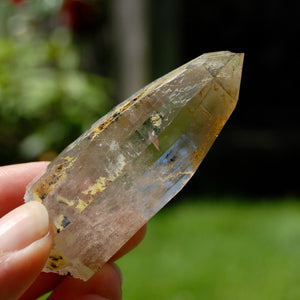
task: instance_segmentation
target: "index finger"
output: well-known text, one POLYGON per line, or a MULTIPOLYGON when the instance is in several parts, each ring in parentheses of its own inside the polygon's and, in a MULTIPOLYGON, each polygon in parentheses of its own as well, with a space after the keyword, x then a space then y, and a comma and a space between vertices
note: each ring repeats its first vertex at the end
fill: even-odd
POLYGON ((32 180, 46 168, 49 162, 31 162, 33 163, 28 163, 12 165, 0 167, 0 217, 1 217, 18 206, 24 203, 23 197, 25 193, 26 187, 32 180))

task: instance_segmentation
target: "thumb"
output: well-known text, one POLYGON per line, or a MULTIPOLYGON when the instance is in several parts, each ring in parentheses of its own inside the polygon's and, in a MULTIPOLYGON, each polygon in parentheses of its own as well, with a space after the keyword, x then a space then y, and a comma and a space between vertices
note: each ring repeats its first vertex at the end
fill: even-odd
POLYGON ((0 299, 16 299, 22 295, 40 273, 49 255, 52 244, 52 236, 50 228, 48 214, 46 208, 38 202, 30 202, 18 207, 0 219, 0 299))

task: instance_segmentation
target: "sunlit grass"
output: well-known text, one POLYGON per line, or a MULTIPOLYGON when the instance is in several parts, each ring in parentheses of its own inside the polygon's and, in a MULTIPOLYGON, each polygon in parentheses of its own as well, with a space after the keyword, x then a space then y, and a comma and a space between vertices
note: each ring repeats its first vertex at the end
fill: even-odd
POLYGON ((185 202, 173 208, 168 208, 162 212, 149 222, 147 237, 137 249, 120 260, 119 264, 123 270, 124 280, 124 300, 145 299, 174 299, 178 300, 201 299, 300 299, 300 203, 290 201, 261 203, 222 201, 212 202, 208 199, 203 201, 185 202))

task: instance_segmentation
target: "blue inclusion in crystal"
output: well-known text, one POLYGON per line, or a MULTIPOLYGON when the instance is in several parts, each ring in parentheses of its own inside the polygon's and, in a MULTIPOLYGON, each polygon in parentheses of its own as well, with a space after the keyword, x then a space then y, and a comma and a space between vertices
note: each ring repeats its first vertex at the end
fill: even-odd
POLYGON ((175 162, 178 160, 182 159, 182 157, 186 157, 188 153, 188 147, 190 146, 195 149, 196 149, 196 145, 190 141, 190 140, 186 135, 182 135, 172 146, 171 148, 170 148, 156 161, 151 169, 159 166, 160 165, 166 165, 170 163, 175 162))
POLYGON ((146 171, 136 183, 138 189, 146 196, 140 205, 140 207, 144 212, 145 216, 150 217, 166 204, 174 195, 181 190, 184 185, 194 173, 194 169, 190 160, 189 160, 191 152, 197 149, 197 145, 188 137, 186 135, 182 135, 153 165, 146 171), (156 192, 159 188, 162 193, 156 204, 151 207, 150 212, 148 207, 145 211, 142 208, 147 206, 146 205, 148 201, 153 201, 153 197, 152 194, 156 192), (153 176, 154 177, 151 183, 145 185, 146 180, 144 179, 149 176, 153 176), (170 175, 174 181, 166 180, 170 175), (143 184, 139 184, 140 181, 143 184))

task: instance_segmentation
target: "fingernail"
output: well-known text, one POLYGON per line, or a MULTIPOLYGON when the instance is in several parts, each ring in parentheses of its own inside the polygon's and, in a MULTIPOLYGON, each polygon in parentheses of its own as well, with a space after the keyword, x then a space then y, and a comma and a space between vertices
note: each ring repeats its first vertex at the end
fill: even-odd
POLYGON ((35 201, 31 201, 18 207, 0 219, 0 253, 2 253, 19 250, 24 248, 43 237, 48 233, 49 229, 49 219, 47 211, 45 207, 40 203, 35 201))

